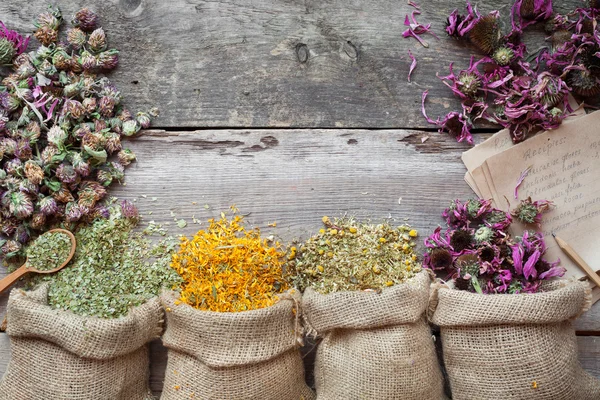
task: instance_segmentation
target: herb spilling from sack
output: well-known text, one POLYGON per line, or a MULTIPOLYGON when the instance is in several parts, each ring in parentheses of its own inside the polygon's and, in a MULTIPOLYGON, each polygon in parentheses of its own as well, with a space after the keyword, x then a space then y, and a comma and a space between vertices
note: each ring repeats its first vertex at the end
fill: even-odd
POLYGON ((219 220, 209 219, 209 227, 196 233, 192 239, 182 237, 179 250, 173 254, 171 266, 181 277, 183 281, 180 286, 180 300, 198 309, 222 312, 236 312, 258 309, 274 305, 278 300, 278 295, 288 289, 288 283, 284 272, 285 254, 279 242, 273 242, 261 237, 259 228, 246 229, 242 216, 235 215, 229 220, 223 212, 219 220))
POLYGON ((469 68, 455 72, 451 62, 448 75, 439 77, 462 103, 462 111, 452 111, 442 118, 430 119, 425 112, 426 90, 422 97, 422 112, 427 121, 438 126, 441 132, 447 132, 458 140, 473 143, 471 132, 474 123, 479 120, 485 120, 508 128, 514 143, 520 142, 537 131, 555 129, 573 111, 568 102, 568 94, 572 93, 585 101, 600 95, 600 33, 597 27, 597 19, 600 14, 600 2, 592 0, 586 2, 586 6, 564 15, 553 12, 552 0, 517 0, 511 8, 511 30, 503 33, 500 22, 500 12, 496 11, 483 15, 467 1, 465 15, 455 10, 448 16, 446 32, 450 37, 471 43, 484 57, 472 56, 469 68), (539 22, 543 23, 549 45, 533 53, 529 52, 522 39, 525 28, 539 22))
MULTIPOLYGON (((510 214, 494 208, 489 200, 471 199, 463 203, 456 199, 442 214, 448 226, 444 232, 440 226, 425 241, 425 245, 428 249, 424 256, 423 265, 439 274, 445 274, 444 279, 453 280, 456 289, 488 294, 497 293, 533 293, 538 291, 542 281, 565 275, 565 269, 559 266, 559 261, 549 262, 543 258, 546 248, 543 234, 525 230, 521 236, 513 237, 507 232, 513 220, 510 214)), ((521 214, 525 213, 532 224, 540 220, 540 214, 548 210, 549 201, 533 202, 528 199, 512 212, 525 222, 521 214)))
POLYGON ((53 275, 37 275, 28 281, 30 288, 42 282, 50 282, 48 302, 51 307, 64 310, 69 310, 79 315, 106 318, 115 318, 126 315, 131 307, 137 306, 158 295, 163 288, 171 289, 180 283, 180 278, 169 266, 171 252, 176 248, 177 240, 166 236, 153 243, 150 236, 154 233, 166 235, 165 231, 152 224, 142 232, 133 232, 139 221, 137 210, 133 204, 124 200, 120 205, 112 204, 103 210, 106 218, 99 218, 90 225, 81 227, 74 233, 77 241, 76 251, 69 265, 53 275))
POLYGON ((413 240, 417 235, 417 231, 406 225, 394 227, 387 223, 375 224, 363 223, 347 217, 334 219, 323 217, 324 228, 301 245, 299 250, 292 247, 290 257, 295 258, 291 264, 295 270, 293 284, 303 292, 308 286, 323 294, 341 291, 375 290, 401 283, 412 277, 422 269, 414 251, 415 244, 413 240))
POLYGON ((0 23, 0 64, 11 68, 0 68, 0 219, 1 252, 8 257, 23 254, 22 247, 32 236, 56 222, 90 222, 100 215, 99 202, 106 194, 106 187, 124 178, 124 168, 135 159, 135 155, 121 144, 121 139, 149 126, 151 116, 157 116, 157 110, 133 114, 121 105, 122 93, 102 74, 115 68, 118 63, 118 51, 110 47, 104 31, 98 24, 98 16, 86 8, 77 12, 63 42, 59 40, 63 18, 58 7, 38 16, 34 36, 41 44, 33 51, 25 53, 29 40, 0 23))
POLYGON ((72 245, 71 239, 67 234, 60 232, 50 232, 39 236, 27 249, 27 265, 31 268, 41 271, 51 270, 60 266, 67 260, 70 254, 72 245))

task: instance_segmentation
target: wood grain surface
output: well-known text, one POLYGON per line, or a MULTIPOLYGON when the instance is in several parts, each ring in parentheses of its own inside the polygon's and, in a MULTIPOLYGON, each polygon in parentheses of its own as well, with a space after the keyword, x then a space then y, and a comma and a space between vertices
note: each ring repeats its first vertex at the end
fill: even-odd
MULTIPOLYGON (((326 127, 407 128, 430 127, 420 114, 421 93, 427 88, 430 92, 428 111, 432 117, 460 107, 448 88, 436 77, 436 73, 447 75, 449 62, 454 61, 459 69, 466 68, 473 48, 447 37, 444 32, 447 15, 455 8, 464 9, 464 1, 437 0, 417 1, 422 4, 422 14, 416 17, 421 24, 430 23, 439 40, 428 34, 422 36, 430 46, 425 48, 412 38, 403 38, 405 16, 415 10, 404 0, 252 0, 72 0, 59 2, 67 21, 83 4, 98 12, 111 44, 120 50, 120 67, 112 77, 133 110, 158 106, 163 114, 154 126, 167 127, 326 127), (410 83, 406 82, 410 65, 409 48, 419 62, 410 83)), ((45 10, 48 2, 43 0, 10 0, 0 2, 0 19, 23 31, 30 31, 33 17, 45 10)), ((498 9, 507 18, 512 1, 473 1, 482 13, 498 9)), ((569 12, 582 3, 578 0, 554 1, 556 11, 569 12)), ((527 37, 537 42, 535 48, 542 44, 544 34, 534 26, 527 37)))

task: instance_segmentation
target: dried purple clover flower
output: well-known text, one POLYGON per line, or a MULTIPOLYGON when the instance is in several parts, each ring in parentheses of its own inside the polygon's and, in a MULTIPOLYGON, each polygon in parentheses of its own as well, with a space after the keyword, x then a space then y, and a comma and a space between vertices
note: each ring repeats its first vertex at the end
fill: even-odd
POLYGON ((120 206, 121 204, 122 216, 125 218, 135 220, 139 220, 139 212, 137 208, 131 201, 127 200, 122 200, 120 206))
POLYGON ((79 49, 84 46, 87 40, 86 34, 81 29, 77 28, 72 28, 68 30, 67 35, 67 42, 75 49, 79 49))
POLYGON ((13 192, 10 196, 10 202, 9 209, 12 215, 13 215, 19 219, 23 219, 31 216, 34 210, 33 202, 28 195, 22 192, 13 192))
POLYGON ((18 241, 12 240, 8 240, 1 248, 2 253, 7 257, 10 255, 15 254, 21 250, 22 246, 18 241))
POLYGON ((68 202, 65 208, 65 218, 66 222, 70 222, 70 223, 78 221, 83 215, 82 209, 79 206, 79 205, 73 202, 68 202))
POLYGON ((91 33, 88 39, 88 44, 90 48, 93 52, 98 53, 105 50, 107 46, 106 36, 102 28, 98 28, 91 33))
POLYGON ((53 197, 49 196, 45 197, 42 197, 38 202, 37 206, 42 214, 46 216, 51 216, 57 213, 58 209, 56 201, 53 197))
POLYGON ((134 153, 129 149, 122 149, 118 154, 118 159, 120 163, 124 166, 126 166, 136 159, 136 157, 134 153))
POLYGON ((130 136, 134 135, 139 132, 141 128, 137 121, 135 120, 129 120, 124 122, 123 121, 122 130, 122 134, 125 136, 130 136))
POLYGON ((553 204, 551 201, 543 200, 536 201, 532 201, 531 196, 526 199, 521 201, 519 205, 512 212, 511 210, 511 215, 519 220, 524 223, 529 224, 540 224, 541 222, 542 214, 548 211, 552 208, 553 204))
POLYGON ((73 25, 78 27, 85 32, 91 32, 96 29, 99 19, 97 15, 93 12, 87 8, 83 8, 76 13, 72 21, 73 25))
POLYGON ((142 129, 147 129, 150 125, 150 116, 148 113, 144 112, 138 112, 136 116, 136 119, 142 129))
POLYGON ((106 70, 111 70, 117 67, 119 60, 118 56, 119 52, 113 49, 109 49, 111 50, 104 51, 99 54, 97 58, 97 64, 101 69, 106 70))
POLYGON ((24 166, 24 171, 25 175, 30 182, 38 186, 42 181, 44 177, 44 172, 42 168, 33 160, 28 160, 24 166))

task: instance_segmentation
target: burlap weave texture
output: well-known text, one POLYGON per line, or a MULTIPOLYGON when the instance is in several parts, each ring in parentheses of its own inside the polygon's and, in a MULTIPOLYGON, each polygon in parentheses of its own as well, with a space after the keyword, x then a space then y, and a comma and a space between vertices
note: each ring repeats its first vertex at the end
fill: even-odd
POLYGON ((47 305, 47 285, 43 285, 30 293, 16 288, 10 294, 7 309, 7 331, 11 344, 11 358, 4 376, 0 384, 0 400, 142 400, 153 399, 148 387, 149 363, 147 343, 160 335, 162 328, 162 311, 157 297, 140 306, 133 308, 126 316, 115 319, 105 319, 79 316, 67 311, 55 310, 47 305))
POLYGON ((589 306, 589 289, 584 282, 565 282, 547 285, 544 292, 532 294, 513 294, 485 295, 439 287, 434 301, 431 321, 440 327, 444 358, 454 400, 501 400, 600 400, 600 382, 582 369, 578 361, 576 336, 571 321, 589 306))
POLYGON ((160 297, 166 312, 167 327, 162 341, 168 349, 168 359, 162 396, 162 400, 197 399, 226 400, 233 399, 256 400, 314 400, 314 392, 305 384, 303 363, 297 345, 298 327, 294 310, 297 302, 284 298, 271 307, 243 312, 225 313, 198 310, 186 304, 176 304, 177 295, 172 292, 166 292, 160 297))
POLYGON ((385 289, 381 293, 369 292, 341 292, 323 295, 308 288, 303 297, 303 310, 308 324, 322 340, 318 347, 315 364, 315 381, 318 400, 380 400, 438 400, 443 399, 443 381, 430 329, 426 321, 425 314, 428 306, 430 279, 429 273, 425 271, 404 283, 385 289))

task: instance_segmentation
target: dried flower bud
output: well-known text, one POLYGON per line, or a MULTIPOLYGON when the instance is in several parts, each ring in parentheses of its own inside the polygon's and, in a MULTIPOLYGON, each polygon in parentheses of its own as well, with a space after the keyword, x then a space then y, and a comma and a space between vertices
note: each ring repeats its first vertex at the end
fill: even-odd
POLYGON ((135 221, 139 220, 139 212, 137 208, 131 201, 127 200, 122 200, 121 203, 122 216, 125 218, 134 220, 135 221))
POLYGON ((60 25, 62 21, 61 22, 62 17, 59 10, 55 10, 54 12, 46 12, 39 15, 37 19, 35 26, 39 28, 42 27, 48 27, 53 30, 58 30, 60 25))
POLYGON ((115 101, 112 97, 104 96, 99 99, 100 100, 98 108, 101 115, 107 118, 112 116, 114 112, 115 101))
POLYGON ((90 126, 87 124, 82 124, 76 131, 75 129, 74 135, 79 138, 83 138, 86 134, 88 134, 92 133, 90 126))
POLYGON ((29 62, 26 62, 21 65, 16 71, 17 74, 19 79, 25 79, 34 76, 37 72, 36 68, 29 62))
POLYGON ((77 82, 66 85, 63 90, 63 96, 71 98, 77 96, 81 91, 82 87, 82 83, 80 82, 77 82))
POLYGON ((47 138, 48 142, 58 147, 62 146, 67 138, 67 134, 60 126, 56 125, 55 125, 51 127, 47 134, 47 138))
POLYGON ((472 98, 476 97, 478 91, 481 86, 481 81, 479 77, 474 73, 464 71, 459 74, 458 78, 458 82, 461 84, 458 89, 467 96, 472 98))
MULTIPOLYGON (((16 230, 18 223, 18 222, 14 217, 10 217, 6 218, 6 216, 1 224, 0 232, 1 231, 4 235, 8 236, 12 236, 13 234, 16 230)), ((9 199, 9 196, 5 196, 4 198, 9 199)))
POLYGON ((105 147, 106 151, 110 154, 111 154, 120 150, 121 150, 122 146, 119 135, 117 133, 113 132, 107 132, 105 135, 106 140, 105 147))
POLYGON ((72 22, 76 26, 82 30, 86 32, 91 32, 96 29, 98 22, 98 16, 93 12, 87 8, 83 8, 76 13, 72 22))
POLYGON ((28 218, 33 213, 34 207, 32 202, 28 195, 22 192, 13 192, 10 196, 10 200, 9 209, 11 214, 20 219, 28 218))
POLYGON ((512 60, 514 56, 514 51, 506 47, 499 47, 494 53, 492 57, 497 64, 501 66, 504 66, 509 65, 512 60))
POLYGON ((435 270, 442 270, 450 267, 453 262, 453 258, 449 251, 445 249, 441 248, 436 248, 431 251, 429 258, 430 262, 430 267, 435 270))
POLYGON ((98 64, 102 69, 107 70, 111 70, 117 67, 119 59, 118 57, 119 51, 112 49, 103 52, 99 54, 97 60, 98 64))
POLYGON ((22 246, 19 242, 12 240, 8 240, 1 248, 2 252, 5 256, 10 254, 15 253, 21 250, 22 246))
POLYGON ((110 216, 110 212, 108 208, 104 206, 100 205, 98 205, 92 209, 90 213, 90 216, 95 219, 97 218, 101 218, 108 219, 110 216))
POLYGON ((60 49, 55 52, 52 58, 52 63, 57 69, 62 70, 70 70, 71 66, 71 56, 67 54, 64 50, 60 49))
POLYGON ((44 173, 42 168, 33 160, 30 160, 25 163, 24 167, 24 171, 25 175, 30 182, 38 186, 42 181, 44 177, 44 173))
POLYGON ((126 166, 136 159, 136 157, 134 153, 129 149, 122 149, 118 154, 118 158, 120 163, 124 166, 126 166))
POLYGON ((19 191, 26 193, 33 196, 35 198, 39 192, 39 188, 38 185, 34 184, 28 180, 26 179, 21 181, 19 184, 19 191))
POLYGON ((91 33, 88 39, 88 45, 90 46, 91 50, 97 53, 105 50, 107 45, 106 38, 103 28, 98 28, 91 33))
POLYGON ((570 70, 567 78, 568 82, 573 91, 579 95, 585 97, 592 97, 600 94, 600 84, 596 78, 587 70, 570 70))
POLYGON ((495 49, 497 48, 500 43, 501 36, 501 32, 498 21, 498 18, 492 14, 488 14, 477 21, 469 33, 469 37, 472 43, 483 52, 486 54, 492 54, 495 49))
POLYGON ((42 230, 44 227, 46 223, 46 216, 42 213, 36 213, 32 216, 30 224, 33 229, 38 230, 42 230))
POLYGON ((41 43, 45 46, 49 46, 57 41, 58 37, 58 31, 46 25, 42 25, 34 33, 34 37, 41 43))
POLYGON ((49 77, 54 75, 58 72, 57 71, 56 67, 48 60, 44 60, 40 66, 38 68, 41 73, 49 77))
POLYGON ((80 208, 89 210, 93 208, 96 204, 96 200, 94 191, 90 188, 86 188, 78 191, 77 193, 78 199, 77 203, 80 208))
POLYGON ((58 210, 57 204, 55 199, 50 196, 46 196, 48 197, 44 197, 38 201, 38 207, 41 213, 46 216, 50 216, 56 214, 58 210))
POLYGON ((137 121, 140 125, 142 129, 146 129, 149 128, 151 121, 150 116, 148 113, 142 112, 138 112, 136 118, 137 121))
POLYGON ((0 147, 2 150, 3 154, 8 155, 14 155, 17 145, 17 141, 11 138, 2 138, 0 142, 0 147))
POLYGON ((70 152, 70 160, 72 165, 74 169, 80 176, 85 177, 89 175, 90 171, 90 165, 83 157, 80 152, 70 152))
POLYGON ((55 159, 54 161, 54 156, 58 155, 60 151, 59 152, 58 148, 53 145, 47 145, 42 152, 40 157, 43 162, 44 167, 45 166, 50 166, 56 163, 55 159))
POLYGON ((80 49, 86 42, 86 35, 81 29, 77 28, 72 28, 67 31, 67 42, 75 49, 80 49))
POLYGON ((97 178, 98 182, 105 186, 109 186, 112 182, 113 179, 111 173, 107 171, 103 170, 99 170, 97 173, 97 178))
POLYGON ((67 222, 75 222, 79 220, 82 216, 83 214, 82 209, 77 205, 79 204, 72 202, 68 202, 65 208, 65 218, 67 222))
POLYGON ((98 201, 102 199, 106 196, 107 192, 105 188, 97 182, 92 180, 88 180, 81 183, 80 188, 83 190, 90 190, 93 194, 94 201, 98 201))
POLYGON ((86 110, 82 103, 76 100, 69 99, 65 103, 63 110, 63 114, 70 115, 72 119, 77 120, 81 119, 85 114, 86 110))
POLYGON ((562 45, 571 40, 572 34, 571 32, 565 29, 561 30, 559 30, 551 34, 552 51, 555 52, 562 45))
POLYGON ((0 65, 10 64, 12 61, 16 54, 16 50, 12 42, 4 38, 0 38, 0 65))
POLYGON ((124 178, 124 166, 118 162, 110 162, 110 171, 114 179, 121 180, 124 178))
POLYGON ((76 182, 79 177, 77 173, 74 169, 72 165, 66 163, 62 163, 56 170, 56 176, 61 182, 69 184, 76 182))
POLYGON ((97 105, 97 101, 95 97, 88 97, 83 100, 83 105, 87 112, 87 113, 91 114, 91 113, 95 112, 97 105))
POLYGON ((88 72, 93 71, 97 66, 97 60, 93 55, 86 51, 82 52, 78 60, 79 63, 83 69, 84 70, 88 72))
POLYGON ((31 158, 32 156, 32 150, 29 143, 29 140, 25 139, 21 139, 17 142, 17 146, 15 150, 15 156, 22 160, 27 160, 31 158))
POLYGON ((124 121, 122 128, 122 134, 125 136, 131 136, 135 134, 140 131, 140 126, 137 121, 134 120, 124 121))
POLYGON ((93 132, 85 135, 82 139, 81 143, 83 147, 87 146, 94 150, 96 150, 99 148, 102 141, 102 136, 97 133, 93 132))
POLYGON ((123 121, 115 116, 107 121, 108 122, 108 126, 112 129, 116 128, 120 129, 122 126, 123 121))
POLYGON ((29 239, 30 235, 25 225, 19 225, 16 230, 14 235, 16 240, 20 243, 22 244, 26 243, 29 239))
POLYGON ((52 194, 55 200, 62 203, 66 203, 73 202, 74 198, 72 194, 65 184, 63 183, 59 189, 53 193, 52 194))
POLYGON ((107 128, 107 124, 105 120, 100 119, 96 119, 94 123, 94 130, 96 133, 100 133, 107 128))
POLYGON ((12 159, 12 160, 5 162, 4 167, 4 169, 9 175, 18 176, 20 175, 23 167, 21 160, 17 158, 12 159))

